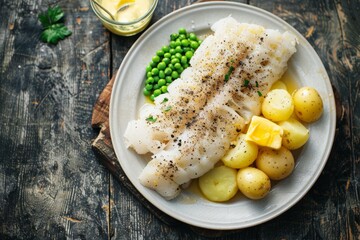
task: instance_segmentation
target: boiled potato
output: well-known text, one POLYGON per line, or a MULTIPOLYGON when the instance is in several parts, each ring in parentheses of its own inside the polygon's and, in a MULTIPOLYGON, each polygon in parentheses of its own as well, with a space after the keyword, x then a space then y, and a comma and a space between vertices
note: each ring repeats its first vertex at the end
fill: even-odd
POLYGON ((254 143, 249 141, 245 141, 246 135, 242 133, 238 136, 235 147, 230 149, 222 159, 223 163, 227 166, 233 168, 243 168, 248 166, 252 164, 255 160, 257 156, 258 152, 258 146, 254 143))
POLYGON ((271 180, 280 180, 285 178, 291 174, 294 168, 295 162, 292 154, 290 150, 286 149, 285 147, 281 147, 279 150, 274 149, 264 148, 259 151, 259 155, 255 162, 257 168, 264 172, 271 180))
POLYGON ((279 80, 277 81, 272 85, 271 90, 276 89, 282 89, 287 90, 287 86, 286 85, 283 81, 279 80))
POLYGON ((301 120, 305 122, 313 122, 319 119, 321 116, 323 112, 323 102, 319 94, 316 89, 309 87, 302 87, 294 92, 293 95, 294 107, 294 111, 297 117, 301 120))
POLYGON ((282 89, 275 89, 273 90, 272 90, 266 95, 262 104, 262 113, 266 118, 275 122, 283 121, 286 120, 293 114, 294 106, 293 100, 291 96, 286 90, 282 89))
POLYGON ((282 145, 288 149, 293 150, 297 149, 301 147, 308 141, 309 137, 309 131, 302 123, 297 120, 293 118, 289 118, 288 120, 280 122, 278 124, 283 130, 282 145))
POLYGON ((247 167, 242 169, 241 168, 238 172, 237 177, 237 183, 240 191, 247 197, 251 199, 260 199, 265 197, 269 192, 271 188, 271 183, 269 177, 262 171, 256 168, 252 167, 247 167))
POLYGON ((230 168, 226 166, 220 166, 214 168, 199 178, 199 187, 204 196, 211 201, 220 202, 226 201, 232 198, 236 194, 238 190, 236 178, 237 176, 237 170, 230 168))

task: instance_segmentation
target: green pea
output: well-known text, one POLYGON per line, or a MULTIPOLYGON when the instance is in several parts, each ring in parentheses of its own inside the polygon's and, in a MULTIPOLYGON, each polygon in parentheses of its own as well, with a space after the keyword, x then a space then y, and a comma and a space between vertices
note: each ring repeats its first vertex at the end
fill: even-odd
POLYGON ((201 39, 200 41, 199 39, 198 44, 201 45, 202 41, 201 39))
POLYGON ((171 62, 169 65, 168 63, 168 68, 171 68, 169 69, 174 70, 175 69, 173 64, 171 62))
POLYGON ((152 68, 149 64, 146 68, 146 72, 150 72, 152 69, 152 68))
POLYGON ((159 80, 160 79, 159 76, 154 76, 154 82, 156 82, 156 84, 159 80))
POLYGON ((187 39, 183 39, 181 42, 181 44, 184 48, 185 47, 189 46, 190 43, 189 42, 187 39))
POLYGON ((165 85, 166 84, 166 80, 164 79, 160 79, 158 83, 159 88, 160 87, 165 85))
POLYGON ((156 83, 153 87, 154 90, 159 89, 161 87, 157 84, 156 83))
POLYGON ((197 49, 199 47, 199 43, 195 41, 193 41, 190 43, 190 47, 194 49, 197 49))
POLYGON ((153 93, 150 97, 151 101, 154 101, 155 95, 153 93))
POLYGON ((176 40, 179 36, 179 34, 175 33, 174 33, 170 35, 170 39, 172 40, 176 40))
POLYGON ((171 83, 172 81, 172 77, 170 76, 166 76, 165 80, 166 80, 167 83, 171 83))
POLYGON ((169 52, 172 56, 173 55, 176 53, 175 48, 171 48, 169 52))
POLYGON ((153 68, 151 72, 153 76, 154 76, 158 75, 159 71, 159 69, 157 68, 153 68))
POLYGON ((176 58, 175 54, 171 56, 171 60, 172 59, 176 58))
MULTIPOLYGON (((171 53, 169 52, 168 52, 164 54, 164 58, 170 58, 171 57, 171 53)), ((170 50, 169 49, 169 51, 170 51, 170 50)))
POLYGON ((167 64, 164 62, 160 62, 157 66, 158 69, 160 70, 164 70, 165 69, 167 64))
POLYGON ((161 89, 162 93, 166 93, 167 91, 167 86, 162 86, 161 89))
POLYGON ((162 51, 165 53, 168 53, 170 49, 170 47, 165 45, 165 46, 162 47, 162 51))
POLYGON ((146 84, 152 84, 154 82, 154 78, 153 77, 149 77, 148 79, 147 77, 146 84))
POLYGON ((178 46, 175 48, 175 52, 178 53, 182 53, 183 51, 181 47, 182 46, 178 46))
POLYGON ((149 92, 146 88, 143 89, 143 93, 145 96, 149 96, 151 94, 150 90, 149 92))
POLYGON ((193 52, 191 51, 187 51, 185 54, 186 58, 189 60, 192 58, 193 54, 193 52))
POLYGON ((184 70, 184 68, 182 66, 177 70, 178 74, 181 74, 184 70))
POLYGON ((189 39, 193 41, 197 41, 197 37, 194 33, 190 33, 189 35, 189 39))
POLYGON ((185 28, 180 28, 178 32, 180 33, 178 34, 187 34, 187 32, 185 28))
MULTIPOLYGON (((165 72, 162 70, 160 70, 159 73, 159 78, 162 79, 160 78, 165 78, 165 72)), ((160 81, 161 80, 159 80, 159 81, 160 81)))
POLYGON ((183 68, 185 69, 189 67, 189 64, 187 63, 185 64, 183 64, 183 68))
POLYGON ((172 69, 168 67, 164 70, 165 75, 168 75, 166 76, 171 75, 172 71, 172 69))
POLYGON ((175 41, 175 48, 179 46, 181 46, 181 41, 178 39, 179 40, 175 41))
POLYGON ((147 72, 146 74, 147 78, 151 77, 152 76, 152 72, 147 72))
POLYGON ((168 58, 163 58, 162 60, 163 64, 164 62, 166 66, 170 63, 171 60, 168 58))
POLYGON ((175 56, 176 58, 181 59, 182 55, 180 53, 176 53, 175 56))
POLYGON ((177 79, 179 76, 178 72, 177 71, 173 71, 171 75, 171 76, 173 79, 177 79))
POLYGON ((153 62, 158 63, 160 61, 160 57, 156 55, 156 57, 155 55, 152 59, 153 62))
POLYGON ((188 37, 184 34, 180 34, 178 39, 181 40, 185 39, 188 37))
MULTIPOLYGON (((170 44, 169 45, 171 49, 175 48, 176 46, 176 45, 175 41, 170 41, 170 44)), ((170 51, 170 50, 169 49, 169 51, 170 51)))
POLYGON ((175 57, 175 59, 174 57, 171 61, 171 64, 175 64, 180 62, 180 60, 179 59, 175 57))
POLYGON ((149 84, 148 84, 144 87, 148 90, 152 90, 153 89, 153 85, 149 84))
POLYGON ((160 95, 161 94, 161 90, 160 89, 156 89, 154 92, 154 96, 156 97, 160 95))
POLYGON ((175 69, 180 69, 182 67, 180 63, 175 63, 174 65, 175 69))
POLYGON ((151 60, 150 66, 152 67, 156 67, 157 65, 157 63, 156 63, 152 61, 151 60))
POLYGON ((161 50, 159 50, 156 52, 157 56, 162 57, 164 54, 165 53, 161 50))
POLYGON ((190 47, 184 47, 183 50, 184 52, 191 51, 192 51, 192 48, 190 47))
POLYGON ((181 64, 187 64, 188 60, 186 56, 182 56, 180 60, 181 64))

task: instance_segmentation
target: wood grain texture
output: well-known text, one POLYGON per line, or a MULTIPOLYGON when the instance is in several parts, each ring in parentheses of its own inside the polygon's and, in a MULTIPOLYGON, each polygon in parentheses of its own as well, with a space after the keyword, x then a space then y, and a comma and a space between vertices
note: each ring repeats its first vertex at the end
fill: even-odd
MULTIPOLYGON (((72 1, 40 1, 20 0, 10 1, 0 0, 0 191, 0 239, 209 239, 309 239, 360 239, 359 162, 359 125, 360 34, 359 1, 325 0, 314 1, 308 0, 271 1, 265 0, 242 1, 274 13, 289 23, 305 36, 318 53, 328 72, 336 94, 337 104, 337 126, 335 142, 328 162, 321 176, 307 195, 297 204, 279 217, 258 226, 238 231, 208 231, 191 227, 183 223, 168 224, 156 216, 128 187, 111 175, 91 149, 91 143, 98 133, 90 128, 92 108, 105 86, 118 69, 128 50, 138 37, 118 37, 105 30, 92 12, 88 0, 72 1), (66 16, 66 25, 73 31, 73 35, 55 46, 39 42, 41 28, 36 15, 49 6, 58 4, 64 9, 66 16)), ((152 22, 179 8, 197 2, 193 0, 182 0, 178 1, 160 0, 152 22)))
POLYGON ((96 236, 107 240, 108 228, 107 208, 109 201, 109 174, 97 161, 90 149, 90 140, 93 136, 93 132, 89 127, 94 98, 108 81, 109 63, 109 35, 91 14, 87 1, 65 1, 55 2, 63 8, 66 15, 66 23, 73 33, 71 37, 54 46, 45 44, 38 40, 41 28, 36 15, 49 6, 46 2, 41 4, 30 1, 1 2, 1 23, 6 26, 1 29, 1 70, 1 82, 0 86, 1 100, 0 114, 1 118, 0 149, 1 163, 1 179, 0 184, 2 204, 0 213, 1 239, 12 238, 27 239, 36 238, 40 239, 89 238, 96 236))

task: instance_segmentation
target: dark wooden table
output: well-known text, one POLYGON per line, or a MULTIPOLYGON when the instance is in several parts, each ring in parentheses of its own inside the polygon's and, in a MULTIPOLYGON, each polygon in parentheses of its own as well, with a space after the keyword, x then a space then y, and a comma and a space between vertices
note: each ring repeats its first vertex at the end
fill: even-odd
MULTIPOLYGON (((262 0, 238 1, 268 10, 285 20, 307 38, 322 60, 329 74, 337 99, 337 125, 335 141, 331 154, 323 173, 306 196, 289 210, 273 220, 254 227, 233 232, 200 231, 185 224, 169 225, 158 218, 135 197, 122 182, 116 180, 100 162, 91 149, 91 142, 99 133, 91 128, 91 119, 93 106, 100 93, 119 66, 128 50, 138 36, 120 37, 109 33, 101 24, 91 10, 88 0, 68 1, 38 1, 22 0, 12 1, 0 0, 0 191, 0 239, 204 239, 210 236, 226 239, 360 239, 360 205, 359 201, 360 157, 359 145, 360 127, 360 83, 360 2, 356 0, 350 1, 304 0, 278 1, 262 0), (48 45, 38 40, 41 29, 37 16, 40 12, 56 4, 60 5, 66 14, 65 23, 74 34, 55 45, 48 45)), ((192 0, 169 1, 160 0, 152 22, 177 9, 196 2, 192 0)))

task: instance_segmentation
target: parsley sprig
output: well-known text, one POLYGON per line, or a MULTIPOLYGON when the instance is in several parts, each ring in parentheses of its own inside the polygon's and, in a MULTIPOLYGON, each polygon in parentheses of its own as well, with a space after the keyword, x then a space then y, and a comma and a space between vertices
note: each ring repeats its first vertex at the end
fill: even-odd
POLYGON ((43 31, 40 36, 41 40, 45 42, 53 44, 57 44, 58 41, 63 39, 66 37, 70 36, 72 33, 62 22, 64 15, 64 13, 59 6, 55 6, 54 8, 49 7, 48 10, 39 14, 38 18, 41 23, 43 27, 43 31))

